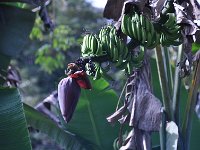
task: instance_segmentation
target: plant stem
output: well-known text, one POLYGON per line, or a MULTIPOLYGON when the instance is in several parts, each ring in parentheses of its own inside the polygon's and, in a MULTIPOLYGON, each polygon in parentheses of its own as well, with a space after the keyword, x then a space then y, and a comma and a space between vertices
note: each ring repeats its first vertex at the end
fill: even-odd
POLYGON ((189 92, 186 108, 185 114, 183 122, 182 132, 183 136, 184 148, 185 150, 189 150, 190 148, 190 139, 192 127, 192 118, 194 111, 196 101, 197 93, 200 82, 200 62, 198 59, 195 71, 193 78, 191 87, 189 92))
POLYGON ((173 82, 172 81, 172 76, 171 67, 169 53, 169 49, 166 47, 165 46, 163 52, 164 50, 163 54, 164 53, 163 57, 165 57, 165 62, 166 68, 165 66, 166 70, 166 77, 168 84, 170 95, 171 98, 172 96, 172 92, 171 94, 173 82))
POLYGON ((158 71, 159 78, 161 89, 162 96, 163 100, 163 104, 166 111, 167 116, 167 120, 174 120, 173 114, 171 110, 172 110, 171 105, 171 100, 169 91, 169 87, 167 81, 165 71, 163 57, 161 49, 161 47, 162 46, 158 45, 155 50, 156 54, 156 58, 158 71))
POLYGON ((174 83, 173 80, 173 76, 172 69, 170 61, 171 56, 170 58, 170 53, 168 49, 167 51, 167 55, 169 63, 169 72, 170 82, 169 80, 171 89, 175 88, 172 86, 174 86, 173 83, 174 83))
POLYGON ((160 135, 160 144, 161 150, 166 150, 166 116, 165 111, 166 110, 162 109, 162 120, 159 133, 160 135))
MULTIPOLYGON (((172 106, 175 119, 175 121, 178 127, 179 127, 180 124, 179 119, 180 121, 179 115, 180 107, 179 109, 180 103, 179 105, 180 101, 179 102, 180 98, 180 93, 181 79, 179 75, 179 69, 180 68, 176 67, 174 77, 174 83, 173 94, 172 103, 173 101, 173 106, 172 106)), ((176 64, 180 62, 181 60, 182 55, 183 51, 183 47, 181 44, 178 49, 178 52, 176 64)))
POLYGON ((100 63, 105 62, 110 60, 109 56, 107 55, 103 55, 99 56, 95 56, 81 57, 74 62, 78 65, 80 64, 78 63, 80 63, 84 64, 85 62, 85 64, 89 62, 90 60, 94 62, 99 62, 100 63))

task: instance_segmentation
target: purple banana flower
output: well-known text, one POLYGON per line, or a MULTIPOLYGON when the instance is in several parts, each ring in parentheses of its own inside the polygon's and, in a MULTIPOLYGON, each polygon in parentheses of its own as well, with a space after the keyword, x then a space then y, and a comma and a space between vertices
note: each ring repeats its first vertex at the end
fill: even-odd
POLYGON ((62 79, 58 85, 58 99, 61 112, 64 119, 67 123, 71 120, 72 116, 77 104, 78 100, 79 99, 81 90, 79 85, 74 78, 71 78, 71 76, 67 76, 69 77, 62 79))

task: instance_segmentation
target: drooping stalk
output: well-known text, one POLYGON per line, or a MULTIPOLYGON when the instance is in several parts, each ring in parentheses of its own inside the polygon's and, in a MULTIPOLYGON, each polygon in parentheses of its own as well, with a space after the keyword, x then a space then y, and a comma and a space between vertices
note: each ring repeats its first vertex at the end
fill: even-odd
MULTIPOLYGON (((172 106, 175 119, 175 121, 178 127, 179 127, 180 122, 179 121, 180 117, 179 119, 179 115, 180 107, 179 109, 180 103, 180 92, 181 80, 179 74, 179 69, 180 68, 176 67, 174 77, 174 81, 173 96, 172 100, 173 106, 172 106)), ((181 60, 182 55, 183 51, 183 47, 181 44, 178 49, 178 52, 176 64, 180 62, 181 60)))
POLYGON ((200 61, 198 60, 194 74, 190 90, 189 89, 189 94, 188 96, 186 108, 184 117, 182 131, 184 147, 184 150, 189 150, 190 148, 190 139, 192 127, 192 118, 194 111, 196 100, 198 88, 200 84, 200 61))
POLYGON ((162 46, 158 45, 155 50, 156 54, 156 58, 158 71, 159 78, 161 89, 162 96, 163 102, 163 103, 167 116, 168 119, 166 120, 173 120, 174 117, 173 116, 171 105, 171 99, 170 95, 169 88, 166 77, 164 65, 163 57, 161 49, 161 47, 162 46))

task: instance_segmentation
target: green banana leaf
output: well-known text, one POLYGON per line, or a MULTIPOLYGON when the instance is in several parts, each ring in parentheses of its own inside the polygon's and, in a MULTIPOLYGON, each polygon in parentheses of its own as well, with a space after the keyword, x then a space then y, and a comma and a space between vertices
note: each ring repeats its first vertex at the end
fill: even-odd
POLYGON ((0 88, 0 149, 3 150, 31 150, 31 144, 26 121, 21 100, 20 95, 17 89, 15 88, 0 88))
MULTIPOLYGON (((196 115, 197 114, 194 114, 193 119, 192 127, 192 131, 190 145, 190 150, 196 150, 199 144, 200 132, 200 122, 196 115)), ((157 70, 156 63, 155 59, 151 59, 151 69, 153 85, 153 90, 155 95, 161 100, 162 98, 161 94, 160 85, 158 81, 158 75, 157 70)), ((186 106, 186 102, 188 93, 182 84, 181 88, 180 97, 180 111, 181 121, 182 123, 182 118, 184 114, 186 106)), ((153 136, 152 141, 153 145, 158 145, 159 143, 159 137, 158 133, 153 133, 153 136)))
POLYGON ((114 112, 116 107, 118 98, 116 94, 113 90, 107 90, 109 86, 109 85, 105 80, 101 79, 94 81, 91 82, 93 87, 92 90, 82 90, 81 96, 78 103, 77 107, 71 121, 67 124, 66 128, 70 131, 79 135, 85 138, 95 144, 99 147, 99 149, 105 150, 109 150, 113 149, 112 144, 113 146, 114 139, 119 136, 118 135, 119 128, 117 123, 115 126, 111 126, 107 121, 106 118, 114 112))
POLYGON ((29 10, 21 9, 16 7, 4 5, 0 4, 0 13, 1 11, 0 20, 0 53, 4 54, 9 56, 16 57, 28 42, 29 40, 29 35, 31 31, 34 24, 36 14, 32 12, 29 10))
POLYGON ((91 149, 90 147, 90 143, 83 139, 67 131, 65 131, 60 128, 50 119, 46 116, 36 110, 30 106, 26 104, 24 104, 25 115, 27 120, 28 125, 32 126, 33 128, 38 129, 42 132, 47 134, 50 138, 54 139, 58 144, 67 150, 76 150, 91 149))

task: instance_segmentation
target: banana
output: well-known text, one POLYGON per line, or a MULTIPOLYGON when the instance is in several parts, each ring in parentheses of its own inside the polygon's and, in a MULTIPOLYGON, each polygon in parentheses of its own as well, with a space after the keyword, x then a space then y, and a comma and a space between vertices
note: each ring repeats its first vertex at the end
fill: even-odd
POLYGON ((97 44, 98 44, 96 39, 92 34, 91 39, 91 47, 93 54, 95 54, 97 50, 97 44))
POLYGON ((114 50, 115 44, 114 46, 113 38, 110 38, 109 47, 109 48, 108 52, 109 50, 108 55, 109 53, 112 60, 114 57, 114 50))
POLYGON ((122 17, 121 25, 121 29, 124 34, 128 35, 128 30, 127 26, 128 20, 128 15, 124 14, 122 17))
POLYGON ((180 31, 180 29, 181 27, 177 25, 176 26, 174 25, 170 28, 169 28, 168 32, 171 34, 175 34, 180 31))
POLYGON ((146 23, 145 19, 147 19, 142 15, 140 15, 140 22, 143 27, 145 27, 145 23, 146 23))
POLYGON ((123 59, 126 59, 128 55, 129 51, 127 47, 128 46, 125 46, 122 42, 123 50, 123 54, 122 52, 123 56, 122 54, 123 59))
POLYGON ((138 32, 137 23, 136 25, 137 21, 136 23, 133 24, 133 28, 134 38, 136 40, 138 40, 138 36, 139 30, 138 32))
POLYGON ((96 65, 96 70, 95 75, 93 79, 93 80, 97 80, 101 78, 101 72, 100 71, 101 69, 99 65, 97 67, 96 65))
POLYGON ((147 32, 147 40, 145 44, 143 45, 148 48, 149 47, 152 45, 152 37, 151 32, 147 32))
POLYGON ((101 45, 100 41, 96 44, 98 44, 98 46, 97 50, 95 54, 98 56, 103 54, 102 43, 101 45))
POLYGON ((116 47, 115 45, 113 50, 112 50, 114 53, 113 59, 112 57, 113 62, 116 62, 117 61, 119 57, 119 53, 117 48, 116 47))
POLYGON ((155 33, 155 37, 154 35, 155 40, 153 44, 150 46, 146 48, 151 49, 152 49, 156 47, 160 42, 160 34, 159 33, 155 33))
POLYGON ((137 40, 140 41, 141 41, 141 26, 140 22, 138 22, 136 23, 137 33, 137 40))
POLYGON ((144 28, 142 26, 141 30, 142 36, 141 34, 142 39, 141 37, 142 41, 141 42, 142 44, 143 45, 144 45, 146 41, 146 32, 144 28))
POLYGON ((140 21, 140 17, 138 13, 133 14, 135 15, 135 21, 138 22, 140 21))
POLYGON ((136 39, 137 37, 137 31, 136 22, 134 22, 134 17, 132 17, 131 21, 132 23, 131 28, 132 29, 131 32, 132 30, 131 35, 130 37, 136 39))
POLYGON ((150 28, 150 23, 148 22, 151 22, 147 19, 145 19, 145 28, 147 32, 148 32, 152 31, 150 30, 151 26, 150 28))
POLYGON ((133 38, 133 34, 132 25, 133 23, 131 19, 133 18, 129 16, 127 22, 127 28, 128 34, 127 35, 132 38, 133 38))
POLYGON ((154 27, 152 23, 152 22, 149 21, 150 31, 152 36, 155 32, 154 27))
POLYGON ((173 14, 170 13, 168 14, 169 18, 166 22, 167 23, 162 24, 167 28, 168 28, 174 25, 175 23, 175 16, 174 18, 173 14))

